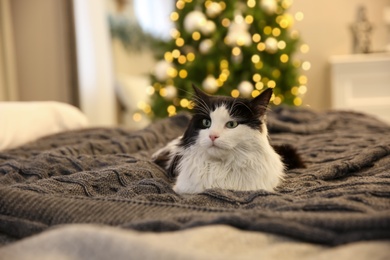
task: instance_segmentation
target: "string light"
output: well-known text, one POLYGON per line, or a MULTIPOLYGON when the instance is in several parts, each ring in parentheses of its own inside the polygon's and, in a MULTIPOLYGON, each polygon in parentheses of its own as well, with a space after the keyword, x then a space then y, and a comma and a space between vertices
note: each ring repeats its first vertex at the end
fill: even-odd
POLYGON ((149 95, 153 95, 155 92, 155 88, 152 86, 148 86, 146 89, 146 93, 149 95))
POLYGON ((181 53, 180 52, 178 49, 174 49, 172 52, 172 57, 176 59, 180 56, 181 53))
POLYGON ((262 90, 264 87, 264 83, 262 82, 258 82, 255 84, 255 88, 258 90, 262 90))
POLYGON ((309 46, 306 44, 302 44, 300 47, 300 51, 303 53, 307 53, 309 50, 309 46))
POLYGON ((260 56, 256 54, 252 56, 251 61, 254 63, 258 63, 260 60, 260 56))
POLYGON ((281 50, 285 49, 286 45, 286 42, 282 40, 278 42, 277 45, 280 50, 281 50))
POLYGON ((295 96, 297 96, 299 93, 299 88, 296 86, 295 86, 291 88, 290 92, 295 96))
POLYGON ((186 56, 182 55, 181 54, 178 58, 178 62, 181 64, 185 64, 187 60, 186 56))
POLYGON ((281 34, 281 30, 278 28, 274 28, 272 31, 272 35, 276 37, 277 37, 281 34))
POLYGON ((304 18, 304 14, 301 12, 297 12, 295 15, 295 19, 298 21, 302 21, 304 18))
POLYGON ((302 86, 299 86, 298 90, 299 94, 303 94, 302 95, 306 94, 307 91, 307 87, 304 85, 300 85, 302 86))
POLYGON ((177 38, 175 42, 178 47, 182 47, 183 46, 185 42, 183 38, 177 38))
POLYGON ((171 21, 172 21, 174 22, 178 20, 179 16, 180 15, 176 12, 172 12, 170 16, 171 21))
POLYGON ((276 82, 272 80, 270 80, 267 82, 267 86, 270 88, 275 88, 276 86, 276 82))
POLYGON ((184 79, 185 78, 188 76, 188 72, 186 70, 182 69, 179 71, 179 77, 184 79))
POLYGON ((186 59, 190 62, 194 61, 195 59, 195 54, 191 52, 189 52, 186 57, 188 58, 186 59))
POLYGON ((235 56, 237 56, 241 54, 241 49, 238 47, 234 47, 232 50, 232 54, 235 56))
POLYGON ((310 62, 306 61, 304 63, 303 61, 302 68, 303 70, 308 71, 311 67, 311 66, 310 62))
POLYGON ((197 31, 193 32, 192 36, 193 40, 197 41, 201 38, 201 34, 197 31))
POLYGON ((185 98, 180 101, 180 105, 184 108, 188 107, 188 106, 190 102, 186 99, 185 98))
POLYGON ((245 22, 248 24, 252 24, 254 20, 253 16, 251 15, 247 15, 245 18, 245 22))
POLYGON ((272 72, 272 76, 277 79, 278 78, 281 76, 281 73, 279 69, 274 69, 272 72))
POLYGON ((259 94, 260 96, 260 91, 256 90, 253 90, 251 94, 252 97, 254 98, 258 96, 259 94))
POLYGON ((176 3, 176 7, 180 10, 184 8, 185 6, 185 2, 181 0, 178 0, 176 3))
POLYGON ((302 103, 302 99, 300 97, 296 97, 296 99, 295 97, 293 102, 295 106, 300 106, 302 103))
POLYGON ((181 36, 180 32, 175 28, 173 28, 170 30, 170 34, 173 39, 175 39, 181 36))
POLYGON ((272 33, 272 28, 270 26, 266 26, 266 28, 265 26, 263 30, 264 34, 269 35, 272 33))
POLYGON ((307 80, 308 81, 306 76, 302 75, 301 75, 298 80, 300 84, 305 85, 303 84, 307 84, 307 80))
POLYGON ((176 107, 172 105, 169 105, 167 109, 167 111, 170 117, 171 116, 172 116, 176 114, 176 107))
POLYGON ((229 27, 230 23, 230 20, 228 18, 224 18, 224 20, 223 18, 221 22, 222 26, 227 27, 229 27))
POLYGON ((138 122, 142 120, 142 115, 139 113, 134 113, 133 116, 133 120, 136 122, 138 122))
POLYGON ((266 47, 265 43, 261 42, 259 44, 258 42, 257 49, 260 51, 264 51, 266 47))
POLYGON ((231 96, 235 98, 239 97, 240 94, 238 90, 236 89, 235 89, 231 91, 231 96))
POLYGON ((222 11, 226 9, 226 3, 222 1, 220 2, 219 3, 221 7, 221 9, 222 11))
POLYGON ((173 61, 173 57, 171 52, 166 52, 164 55, 164 59, 168 62, 172 62, 173 61))
POLYGON ((280 105, 282 101, 282 100, 279 96, 275 96, 272 102, 276 105, 280 105))
POLYGON ((259 82, 261 79, 261 75, 257 73, 255 74, 254 74, 252 78, 254 82, 259 82))
POLYGON ((253 35, 252 38, 253 42, 257 43, 260 42, 261 38, 260 34, 257 33, 253 35))
POLYGON ((255 68, 259 70, 263 68, 263 62, 259 61, 259 62, 255 64, 255 68))
POLYGON ((289 59, 288 55, 286 54, 282 54, 280 57, 280 61, 283 63, 287 63, 289 59))
POLYGON ((256 3, 256 1, 254 0, 249 0, 247 1, 247 5, 250 9, 251 8, 255 7, 256 3))

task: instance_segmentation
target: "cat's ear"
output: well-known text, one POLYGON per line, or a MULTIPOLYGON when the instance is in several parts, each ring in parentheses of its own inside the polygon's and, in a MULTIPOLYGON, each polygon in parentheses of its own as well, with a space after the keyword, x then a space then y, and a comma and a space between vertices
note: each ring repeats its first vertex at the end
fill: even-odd
POLYGON ((273 92, 272 88, 269 88, 265 90, 259 95, 253 99, 251 101, 251 106, 258 112, 260 116, 264 115, 265 113, 273 92))
POLYGON ((194 90, 194 95, 195 97, 200 99, 203 100, 208 100, 209 96, 209 95, 204 92, 197 87, 193 84, 192 85, 192 86, 194 90))

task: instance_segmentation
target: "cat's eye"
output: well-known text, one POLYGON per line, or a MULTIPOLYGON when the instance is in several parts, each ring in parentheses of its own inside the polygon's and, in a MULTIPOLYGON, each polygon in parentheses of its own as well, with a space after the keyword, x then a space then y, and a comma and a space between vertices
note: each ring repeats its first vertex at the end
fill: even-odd
POLYGON ((228 128, 232 129, 233 128, 237 127, 238 126, 238 122, 236 121, 228 121, 225 126, 228 128))
POLYGON ((202 121, 202 125, 207 128, 209 128, 211 125, 211 120, 209 119, 203 119, 202 121))

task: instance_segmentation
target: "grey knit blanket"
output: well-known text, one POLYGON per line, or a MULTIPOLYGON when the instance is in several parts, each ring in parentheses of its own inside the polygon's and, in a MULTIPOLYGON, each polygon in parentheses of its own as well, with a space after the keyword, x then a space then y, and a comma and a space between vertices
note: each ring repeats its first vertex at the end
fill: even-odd
POLYGON ((216 189, 211 189, 196 195, 179 196, 172 189, 172 182, 161 169, 150 160, 151 154, 171 140, 182 134, 190 117, 184 114, 154 122, 142 131, 130 131, 124 128, 99 128, 68 132, 46 137, 21 148, 0 152, 0 246, 44 231, 62 224, 79 223, 93 223, 143 231, 171 231, 212 224, 223 224, 246 230, 267 232, 318 244, 337 245, 355 241, 390 239, 390 126, 366 115, 348 112, 338 112, 318 113, 303 109, 277 108, 268 115, 268 125, 272 144, 291 144, 299 151, 308 168, 289 171, 286 179, 276 192, 256 191, 244 192, 216 189))

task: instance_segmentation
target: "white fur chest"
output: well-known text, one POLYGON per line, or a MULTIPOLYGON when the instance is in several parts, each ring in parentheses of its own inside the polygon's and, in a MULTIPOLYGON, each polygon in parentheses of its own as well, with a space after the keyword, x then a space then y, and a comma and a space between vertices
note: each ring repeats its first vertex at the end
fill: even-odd
MULTIPOLYGON (((233 150, 219 158, 209 156, 210 152, 198 147, 190 147, 181 152, 182 158, 178 166, 179 173, 174 190, 178 193, 198 193, 210 188, 217 188, 237 190, 255 190, 262 189, 272 191, 279 183, 283 178, 284 167, 279 157, 267 141, 251 146, 251 151, 245 150, 233 150)), ((217 148, 207 148, 210 149, 219 149, 217 148)))

